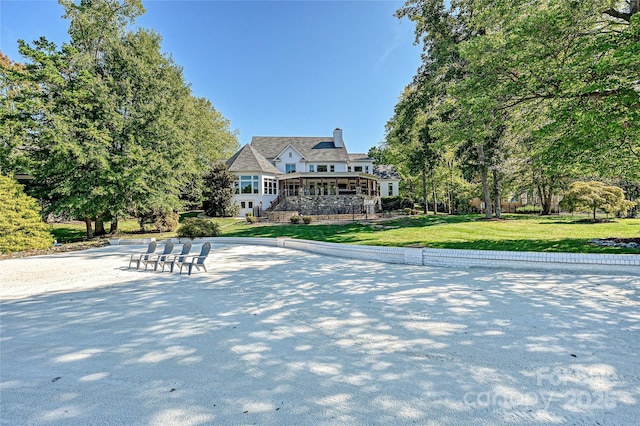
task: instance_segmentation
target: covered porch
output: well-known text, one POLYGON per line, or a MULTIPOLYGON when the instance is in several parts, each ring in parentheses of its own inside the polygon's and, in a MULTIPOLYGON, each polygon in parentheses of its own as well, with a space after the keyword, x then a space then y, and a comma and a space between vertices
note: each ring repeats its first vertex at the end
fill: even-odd
POLYGON ((278 181, 278 193, 279 197, 297 196, 301 195, 312 196, 353 195, 361 195, 374 197, 378 197, 378 177, 363 173, 324 173, 300 172, 298 173, 291 173, 280 177, 278 181))

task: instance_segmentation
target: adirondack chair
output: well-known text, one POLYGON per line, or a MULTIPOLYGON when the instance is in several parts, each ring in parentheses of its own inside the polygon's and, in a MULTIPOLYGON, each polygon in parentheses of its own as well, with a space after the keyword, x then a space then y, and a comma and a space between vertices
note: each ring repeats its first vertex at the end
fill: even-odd
POLYGON ((146 259, 142 259, 141 261, 145 266, 145 272, 149 265, 153 264, 154 268, 154 272, 157 269, 159 262, 164 262, 171 253, 173 251, 174 245, 172 241, 168 241, 165 245, 162 254, 151 256, 146 259))
POLYGON ((174 265, 178 263, 182 263, 187 258, 192 246, 191 241, 185 242, 179 255, 176 255, 168 257, 163 261, 159 263, 163 264, 162 265, 162 271, 164 271, 165 266, 168 265, 170 266, 170 271, 173 272, 174 265))
POLYGON ((139 253, 135 254, 131 254, 129 265, 130 270, 132 263, 136 262, 136 268, 137 270, 140 266, 141 261, 147 261, 151 255, 155 252, 157 245, 157 241, 151 241, 148 246, 146 252, 141 254, 139 253))
POLYGON ((176 262, 176 264, 180 266, 179 272, 182 272, 183 267, 187 267, 188 271, 188 275, 191 275, 192 271, 194 267, 198 270, 202 269, 206 272, 205 260, 207 258, 211 248, 211 243, 207 242, 202 245, 200 254, 197 256, 190 256, 186 258, 183 262, 176 262))

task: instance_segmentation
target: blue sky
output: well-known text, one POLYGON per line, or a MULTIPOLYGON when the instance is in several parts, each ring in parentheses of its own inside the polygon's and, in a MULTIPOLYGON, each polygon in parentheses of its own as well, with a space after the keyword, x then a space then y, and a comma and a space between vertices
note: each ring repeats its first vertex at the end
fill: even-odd
MULTIPOLYGON (((420 63, 420 47, 413 45, 413 26, 408 20, 400 21, 392 15, 402 5, 403 1, 230 1, 208 0, 192 1, 142 0, 147 12, 137 20, 136 25, 153 29, 163 37, 163 51, 171 55, 176 63, 181 66, 194 95, 206 98, 231 122, 231 128, 238 131, 241 144, 249 143, 252 136, 331 136, 334 128, 342 127, 348 152, 364 152, 384 139, 384 128, 403 89, 411 80, 420 63)), ((23 61, 17 51, 17 39, 23 39, 29 42, 42 36, 59 44, 68 40, 68 21, 62 19, 63 9, 55 0, 0 0, 0 50, 14 60, 23 61)))

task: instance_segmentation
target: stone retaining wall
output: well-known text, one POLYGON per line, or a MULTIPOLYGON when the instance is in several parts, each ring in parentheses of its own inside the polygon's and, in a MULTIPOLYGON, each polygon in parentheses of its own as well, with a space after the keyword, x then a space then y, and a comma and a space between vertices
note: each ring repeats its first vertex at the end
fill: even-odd
POLYGON ((299 195, 287 197, 276 206, 276 211, 296 211, 303 215, 323 215, 361 213, 365 213, 374 214, 376 210, 377 197, 357 195, 339 195, 325 196, 299 195))

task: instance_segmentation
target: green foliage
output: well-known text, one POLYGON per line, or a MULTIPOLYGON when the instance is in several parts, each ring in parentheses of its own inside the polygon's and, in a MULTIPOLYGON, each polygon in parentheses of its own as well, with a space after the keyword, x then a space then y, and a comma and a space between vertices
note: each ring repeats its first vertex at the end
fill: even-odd
POLYGON ((155 227, 162 232, 170 232, 176 230, 179 224, 179 214, 176 212, 167 212, 163 214, 156 217, 154 223, 155 227))
POLYGON ((181 204, 174 199, 173 204, 169 204, 169 201, 162 199, 150 199, 147 204, 142 205, 137 209, 132 212, 132 216, 137 218, 140 227, 140 231, 145 231, 147 224, 153 224, 153 229, 162 232, 168 232, 176 229, 179 221, 179 215, 177 212, 181 204))
POLYGON ((300 216, 296 215, 292 216, 291 215, 290 222, 293 224, 299 224, 301 219, 300 216))
MULTIPOLYGON (((470 182, 481 182, 487 217, 501 194, 516 190, 536 193, 542 200, 542 214, 549 214, 552 197, 561 193, 572 179, 582 176, 615 177, 632 180, 640 176, 640 92, 637 85, 640 72, 640 8, 637 2, 613 2, 609 0, 562 1, 426 0, 408 0, 397 12, 398 18, 407 18, 415 23, 416 42, 423 45, 423 63, 401 97, 387 126, 386 140, 381 148, 398 167, 412 188, 418 185, 418 167, 429 163, 424 144, 415 144, 420 131, 426 129, 431 140, 445 146, 445 154, 453 152, 456 166, 470 182)), ((436 168, 435 179, 422 177, 422 183, 432 179, 435 194, 439 181, 436 168)))
POLYGON ((404 211, 404 214, 409 215, 419 215, 420 213, 420 211, 414 208, 406 208, 402 211, 404 211))
POLYGON ((541 206, 531 205, 524 205, 526 206, 521 206, 516 208, 516 213, 525 214, 538 214, 542 213, 542 208, 541 206))
MULTIPOLYGON (((10 98, 9 108, 0 107, 0 117, 9 124, 0 131, 0 147, 9 147, 9 154, 15 153, 18 144, 25 153, 30 172, 34 177, 33 194, 42 200, 47 212, 64 214, 88 222, 87 233, 91 236, 91 218, 115 218, 132 215, 144 221, 160 212, 169 212, 181 208, 180 196, 201 202, 201 185, 191 185, 201 179, 201 172, 214 162, 229 155, 237 146, 237 135, 228 129, 229 123, 207 100, 193 97, 180 69, 161 49, 161 37, 154 32, 133 26, 134 20, 145 12, 140 0, 116 0, 82 1, 62 0, 69 23, 70 42, 59 48, 42 37, 31 45, 20 41, 20 52, 27 60, 24 70, 3 60, 0 91, 20 94, 10 98), (5 115, 12 107, 18 113, 5 115)), ((4 168, 16 168, 17 159, 0 164, 4 168)))
POLYGON ((45 249, 50 247, 52 243, 52 237, 48 226, 42 220, 39 207, 36 200, 24 194, 22 186, 12 179, 6 176, 0 175, 0 220, 0 253, 8 253, 31 249, 45 249))
POLYGON ((638 250, 595 246, 589 243, 593 238, 618 237, 639 238, 640 219, 627 219, 596 224, 576 222, 575 217, 568 216, 503 215, 505 220, 499 221, 478 220, 483 216, 475 215, 420 215, 418 216, 403 216, 399 219, 379 222, 375 225, 352 222, 337 224, 317 224, 311 227, 290 224, 284 225, 262 224, 255 226, 230 225, 224 228, 224 236, 245 237, 286 237, 339 243, 402 247, 419 245, 434 248, 444 248, 478 250, 536 251, 543 252, 604 253, 638 253, 638 250))
POLYGON ((211 166, 204 179, 204 188, 203 192, 204 198, 203 207, 208 216, 215 217, 225 217, 236 216, 239 211, 239 207, 233 203, 234 189, 234 183, 237 179, 228 169, 225 163, 219 162, 211 166))
POLYGON ((256 223, 258 222, 258 218, 253 215, 253 213, 249 212, 245 214, 245 216, 247 223, 252 223, 250 224, 256 223))
POLYGON ((24 65, 14 62, 0 51, 0 123, 3 123, 0 127, 0 173, 5 174, 24 173, 28 167, 28 159, 24 154, 23 148, 28 142, 28 136, 26 132, 26 124, 22 112, 30 102, 29 98, 23 95, 27 91, 21 83, 26 71, 24 65))
POLYGON ((303 215, 302 220, 305 224, 309 224, 311 223, 313 218, 310 216, 304 216, 303 215))
POLYGON ((624 191, 621 188, 613 186, 606 186, 603 182, 592 181, 588 182, 578 181, 571 184, 570 188, 563 198, 560 203, 560 207, 571 212, 578 211, 593 211, 593 219, 595 222, 597 209, 601 209, 608 213, 613 213, 631 208, 634 204, 625 199, 624 191))
POLYGON ((188 218, 183 221, 178 229, 177 234, 179 238, 187 238, 191 239, 199 237, 213 237, 220 236, 221 232, 220 225, 208 219, 188 218))
POLYGON ((389 197, 381 197, 382 210, 387 211, 400 210, 406 208, 412 208, 414 204, 412 200, 399 196, 393 196, 389 197))

